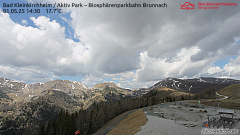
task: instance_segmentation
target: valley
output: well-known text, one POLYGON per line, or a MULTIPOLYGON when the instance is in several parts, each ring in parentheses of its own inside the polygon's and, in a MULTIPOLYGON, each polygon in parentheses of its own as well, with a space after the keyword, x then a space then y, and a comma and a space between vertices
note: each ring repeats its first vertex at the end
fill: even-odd
MULTIPOLYGON (((197 104, 198 100, 201 100, 201 104, 209 105, 211 106, 235 109, 239 109, 239 97, 240 99, 239 90, 239 80, 215 78, 202 78, 186 79, 168 78, 159 82, 148 88, 141 88, 133 90, 121 88, 112 82, 108 82, 100 83, 91 88, 87 87, 80 82, 64 80, 55 80, 42 83, 28 84, 4 78, 0 78, 0 125, 2 133, 17 133, 24 134, 28 131, 32 131, 34 133, 41 131, 45 133, 49 132, 48 128, 52 123, 50 121, 57 123, 69 117, 69 119, 74 119, 73 127, 79 127, 82 124, 88 124, 88 127, 82 125, 80 129, 85 130, 84 134, 94 133, 112 119, 122 113, 134 109, 156 105, 160 103, 177 102, 175 101, 191 100, 190 103, 197 104), (89 119, 81 118, 80 114, 89 115, 89 119), (94 119, 102 123, 97 125, 93 124, 94 119), (223 99, 223 95, 228 98, 223 99), (46 125, 43 129, 41 125, 46 125), (102 119, 99 117, 101 116, 105 117, 102 119), (108 110, 108 112, 102 111, 104 110, 108 110), (92 118, 95 114, 96 118, 92 118), (81 120, 81 124, 77 120, 81 120), (33 129, 34 126, 37 129, 33 129)), ((62 125, 54 124, 61 127, 62 125)), ((66 131, 60 131, 63 133, 66 131)), ((74 130, 75 128, 70 129, 74 130)))

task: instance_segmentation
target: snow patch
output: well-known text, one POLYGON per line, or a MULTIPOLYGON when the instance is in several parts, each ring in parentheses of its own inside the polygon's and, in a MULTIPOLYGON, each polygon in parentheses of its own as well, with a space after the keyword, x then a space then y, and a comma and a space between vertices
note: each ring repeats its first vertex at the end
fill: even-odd
POLYGON ((86 86, 82 84, 83 88, 87 89, 87 87, 86 86))
POLYGON ((72 85, 72 89, 75 89, 75 87, 76 86, 72 85))
POLYGON ((192 87, 192 84, 189 88, 189 93, 192 87))
POLYGON ((11 82, 20 83, 19 81, 15 80, 11 80, 11 82))
POLYGON ((29 98, 31 98, 35 95, 29 95, 29 98))
POLYGON ((201 78, 199 78, 199 82, 207 82, 201 78))
POLYGON ((74 84, 78 83, 77 84, 80 82, 74 81, 73 82, 74 84))

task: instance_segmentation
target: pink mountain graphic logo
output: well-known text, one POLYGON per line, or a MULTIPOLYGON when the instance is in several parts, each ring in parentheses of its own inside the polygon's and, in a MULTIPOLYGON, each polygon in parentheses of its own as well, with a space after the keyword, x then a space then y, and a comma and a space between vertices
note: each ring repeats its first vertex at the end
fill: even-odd
POLYGON ((195 9, 195 5, 190 3, 191 2, 185 2, 184 5, 181 5, 180 3, 181 8, 179 9, 187 9, 185 10, 195 9))

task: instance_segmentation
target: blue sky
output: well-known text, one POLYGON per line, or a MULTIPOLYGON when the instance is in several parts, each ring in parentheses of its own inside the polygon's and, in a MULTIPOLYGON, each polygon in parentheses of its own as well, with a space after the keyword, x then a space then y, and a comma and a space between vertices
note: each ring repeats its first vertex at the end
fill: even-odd
MULTIPOLYGON (((79 39, 74 36, 74 32, 73 28, 69 25, 69 21, 70 23, 72 19, 70 16, 70 13, 65 12, 61 13, 55 12, 57 13, 47 13, 47 8, 42 7, 40 8, 31 8, 34 9, 40 9, 40 13, 28 13, 26 12, 27 8, 28 10, 30 9, 25 7, 23 8, 13 8, 9 7, 11 8, 4 8, 7 9, 25 9, 25 13, 19 13, 21 14, 15 13, 11 13, 9 14, 11 19, 16 23, 27 26, 36 27, 33 22, 34 21, 30 20, 30 17, 34 17, 36 18, 40 16, 45 16, 51 19, 50 20, 50 21, 55 20, 60 24, 65 27, 65 31, 66 37, 67 38, 73 39, 74 41, 79 42, 79 39), (27 24, 22 23, 22 20, 26 20, 27 22, 27 24), (64 20, 65 19, 67 20, 64 20)), ((18 2, 20 1, 13 0, 10 0, 6 1, 2 1, 0 2, 1 6, 0 7, 4 10, 3 3, 5 3, 9 4, 18 2)), ((23 0, 19 3, 28 3, 28 1, 25 1, 23 0)))
MULTIPOLYGON (((113 81, 120 86, 129 88, 148 87, 159 81, 168 77, 187 78, 206 76, 217 77, 227 77, 236 79, 240 79, 240 68, 239 70, 240 50, 239 7, 228 7, 217 10, 201 10, 197 9, 188 11, 181 10, 177 7, 185 1, 175 0, 167 3, 169 8, 163 9, 155 9, 151 8, 143 9, 134 8, 124 9, 111 9, 85 8, 81 9, 77 8, 63 8, 61 13, 46 13, 46 8, 41 8, 41 13, 25 13, 21 14, 13 13, 8 14, 1 11, 0 20, 2 33, 0 41, 1 52, 0 67, 0 76, 30 83, 39 82, 44 82, 55 79, 79 81, 90 87, 100 82, 113 81)), ((11 0, 4 0, 0 2, 0 8, 4 10, 3 3, 14 3, 19 1, 11 0)), ((92 1, 96 3, 106 2, 108 0, 92 1)), ((62 2, 70 3, 75 1, 62 0, 62 2)), ((58 3, 58 0, 51 1, 45 0, 49 3, 54 2, 58 3)), ((27 1, 20 1, 20 3, 29 2, 27 1)), ((38 0, 32 0, 38 3, 38 0)))

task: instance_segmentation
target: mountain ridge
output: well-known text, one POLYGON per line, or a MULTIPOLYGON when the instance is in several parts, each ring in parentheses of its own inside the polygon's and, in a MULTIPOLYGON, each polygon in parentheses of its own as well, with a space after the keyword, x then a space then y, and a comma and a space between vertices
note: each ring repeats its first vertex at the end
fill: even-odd
MULTIPOLYGON (((148 88, 141 88, 137 90, 132 90, 121 88, 112 82, 106 82, 97 84, 91 88, 85 86, 80 82, 64 80, 55 80, 43 83, 30 84, 9 80, 11 79, 0 78, 0 123, 3 119, 3 123, 7 124, 8 120, 4 118, 10 118, 10 121, 21 124, 16 126, 16 131, 20 126, 24 130, 28 124, 35 124, 40 123, 44 124, 48 120, 56 120, 62 109, 68 114, 75 114, 72 112, 83 112, 88 110, 92 113, 91 108, 94 108, 100 111, 104 105, 109 105, 107 109, 112 112, 112 106, 119 106, 118 110, 113 110, 113 112, 120 111, 116 114, 119 114, 121 109, 125 111, 135 107, 141 107, 155 104, 163 102, 169 102, 188 99, 206 98, 213 99, 214 97, 215 91, 232 84, 240 84, 240 80, 215 78, 206 78, 203 77, 199 78, 188 79, 168 78, 159 82, 148 88), (201 91, 201 95, 197 93, 201 91)), ((5 125, 7 131, 11 127, 5 125)))
POLYGON ((170 77, 158 82, 152 86, 148 88, 141 88, 136 91, 135 92, 136 95, 143 95, 156 88, 162 87, 166 87, 189 93, 195 94, 201 91, 206 89, 211 88, 218 90, 233 84, 239 84, 240 82, 240 80, 238 80, 227 78, 221 78, 207 77, 203 77, 188 79, 183 79, 170 77))

